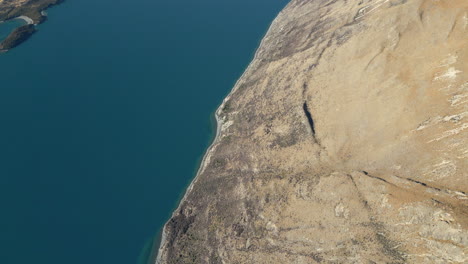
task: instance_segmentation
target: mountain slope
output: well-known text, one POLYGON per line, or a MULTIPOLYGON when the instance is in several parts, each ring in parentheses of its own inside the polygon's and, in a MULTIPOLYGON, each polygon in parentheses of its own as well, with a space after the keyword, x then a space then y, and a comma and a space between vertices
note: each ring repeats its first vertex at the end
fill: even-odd
POLYGON ((206 155, 198 174, 180 205, 164 228, 164 237, 159 256, 159 263, 466 263, 468 239, 468 161, 468 1, 462 0, 293 0, 277 17, 262 42, 253 61, 217 112, 219 126, 218 137, 206 155))

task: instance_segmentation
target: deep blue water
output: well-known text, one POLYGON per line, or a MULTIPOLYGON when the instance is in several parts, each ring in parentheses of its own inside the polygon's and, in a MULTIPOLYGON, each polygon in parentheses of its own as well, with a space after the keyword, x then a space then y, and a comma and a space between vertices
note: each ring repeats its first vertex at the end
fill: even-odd
POLYGON ((126 0, 71 0, 49 10, 49 19, 30 40, 0 57, 0 264, 101 264, 136 263, 143 249, 167 220, 193 177, 199 162, 211 139, 210 116, 246 67, 268 26, 288 0, 200 0, 196 1, 126 0))

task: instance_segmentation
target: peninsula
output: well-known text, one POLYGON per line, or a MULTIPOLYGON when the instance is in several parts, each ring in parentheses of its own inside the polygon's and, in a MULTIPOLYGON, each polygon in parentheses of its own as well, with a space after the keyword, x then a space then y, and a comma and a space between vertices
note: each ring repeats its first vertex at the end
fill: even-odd
POLYGON ((51 6, 63 2, 63 0, 0 0, 0 22, 17 18, 25 20, 28 24, 28 25, 17 28, 4 40, 0 44, 0 51, 6 51, 17 46, 26 40, 36 31, 35 26, 45 21, 46 17, 43 11, 51 6))
POLYGON ((273 22, 250 65, 216 112, 218 127, 217 136, 204 158, 196 177, 165 227, 156 263, 468 263, 468 225, 468 0, 292 0, 273 22))

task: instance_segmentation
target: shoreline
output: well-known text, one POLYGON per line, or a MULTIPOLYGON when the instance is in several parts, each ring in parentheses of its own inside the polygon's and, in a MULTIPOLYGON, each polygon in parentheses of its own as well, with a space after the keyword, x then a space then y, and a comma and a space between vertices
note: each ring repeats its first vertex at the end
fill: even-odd
POLYGON ((161 251, 166 242, 166 236, 167 238, 166 229, 166 224, 180 208, 182 203, 193 188, 194 183, 198 180, 199 176, 206 165, 206 160, 208 156, 209 158, 211 151, 212 153, 213 148, 219 139, 220 132, 222 124, 218 115, 218 111, 221 109, 225 102, 223 99, 223 103, 218 107, 214 113, 214 117, 216 121, 216 133, 214 138, 212 142, 203 156, 202 160, 196 174, 195 178, 191 182, 187 188, 185 194, 179 202, 179 204, 172 214, 168 221, 164 225, 161 230, 160 240, 157 249, 157 253, 156 257, 155 262, 151 261, 151 263, 155 263, 157 264, 161 263, 161 251))
POLYGON ((171 216, 166 222, 161 229, 161 238, 160 243, 157 248, 158 248, 156 258, 154 262, 151 263, 161 264, 162 251, 165 246, 167 242, 166 240, 167 236, 166 228, 167 224, 178 211, 179 211, 182 204, 186 199, 189 194, 192 190, 194 185, 198 180, 200 175, 204 170, 207 164, 207 159, 210 159, 214 148, 216 147, 220 137, 223 121, 219 116, 228 100, 231 98, 233 93, 237 91, 240 86, 239 84, 243 81, 247 73, 257 64, 258 60, 258 54, 260 49, 263 45, 265 38, 268 34, 282 12, 290 3, 290 1, 286 6, 281 9, 270 24, 258 45, 255 51, 254 55, 240 77, 237 80, 231 90, 216 109, 214 113, 214 117, 216 121, 216 132, 215 137, 203 156, 202 160, 195 176, 186 190, 184 195, 182 199, 178 202, 178 205, 171 215, 171 216))
POLYGON ((3 23, 14 20, 21 20, 25 21, 28 25, 32 24, 36 25, 38 24, 34 24, 33 18, 32 20, 30 17, 23 15, 13 18, 5 20, 0 21, 0 24, 3 23))

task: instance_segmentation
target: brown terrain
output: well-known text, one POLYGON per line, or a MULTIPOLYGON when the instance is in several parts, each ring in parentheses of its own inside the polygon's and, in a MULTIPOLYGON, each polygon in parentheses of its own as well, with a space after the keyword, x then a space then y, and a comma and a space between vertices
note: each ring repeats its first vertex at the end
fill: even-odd
POLYGON ((217 138, 207 153, 198 174, 178 208, 166 225, 157 263, 468 263, 468 0, 292 0, 275 20, 261 44, 253 61, 217 112, 219 129, 217 138))

